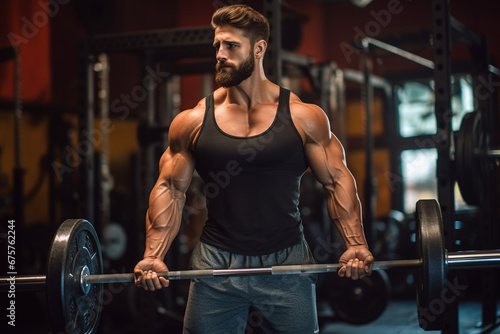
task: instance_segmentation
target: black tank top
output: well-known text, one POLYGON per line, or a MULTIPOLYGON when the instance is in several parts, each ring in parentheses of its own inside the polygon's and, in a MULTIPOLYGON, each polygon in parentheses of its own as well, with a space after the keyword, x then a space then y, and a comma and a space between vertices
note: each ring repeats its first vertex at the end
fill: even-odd
POLYGON ((299 243, 302 236, 301 220, 298 207, 300 180, 307 168, 302 140, 291 119, 289 104, 290 91, 281 88, 276 116, 271 126, 263 133, 249 137, 236 137, 223 132, 217 125, 214 114, 214 99, 212 94, 206 98, 206 110, 202 126, 194 147, 196 159, 196 170, 205 182, 204 189, 207 201, 208 216, 200 240, 223 250, 244 255, 265 255, 299 243))

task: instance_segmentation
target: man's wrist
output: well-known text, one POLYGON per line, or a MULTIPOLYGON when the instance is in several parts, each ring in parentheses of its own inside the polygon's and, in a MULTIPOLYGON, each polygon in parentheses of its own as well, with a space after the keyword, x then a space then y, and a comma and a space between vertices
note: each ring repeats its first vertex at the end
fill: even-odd
POLYGON ((368 243, 363 243, 365 244, 353 244, 347 245, 345 246, 349 249, 350 248, 364 248, 369 249, 368 245, 366 244, 368 243))

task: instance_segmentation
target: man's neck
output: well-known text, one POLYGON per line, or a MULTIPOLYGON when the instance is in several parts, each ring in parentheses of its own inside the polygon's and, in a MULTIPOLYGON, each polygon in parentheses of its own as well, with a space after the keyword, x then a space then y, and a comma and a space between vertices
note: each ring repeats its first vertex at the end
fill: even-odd
POLYGON ((233 104, 237 104, 243 108, 249 110, 254 106, 258 104, 271 103, 275 102, 278 98, 279 94, 279 87, 275 84, 268 80, 263 71, 256 68, 253 74, 248 78, 235 87, 224 88, 226 96, 225 103, 233 104))

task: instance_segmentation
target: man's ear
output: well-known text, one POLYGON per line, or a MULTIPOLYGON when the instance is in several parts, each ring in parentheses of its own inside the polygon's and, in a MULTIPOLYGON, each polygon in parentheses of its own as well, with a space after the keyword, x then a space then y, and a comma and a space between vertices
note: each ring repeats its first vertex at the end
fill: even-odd
POLYGON ((263 57, 267 48, 267 42, 264 40, 258 40, 254 45, 254 54, 257 59, 259 59, 263 57))

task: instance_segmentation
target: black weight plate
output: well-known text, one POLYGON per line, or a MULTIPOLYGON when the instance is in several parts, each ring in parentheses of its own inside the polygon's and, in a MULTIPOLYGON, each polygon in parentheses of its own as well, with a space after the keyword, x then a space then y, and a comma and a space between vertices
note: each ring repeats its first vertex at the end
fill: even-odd
POLYGON ((442 297, 446 276, 446 269, 444 239, 441 210, 437 200, 429 199, 431 200, 419 200, 416 205, 416 242, 418 251, 418 255, 422 260, 422 264, 415 276, 419 322, 420 327, 425 330, 441 330, 444 317, 444 310, 445 304, 442 297))
POLYGON ((483 139, 483 132, 480 112, 473 113, 468 113, 463 117, 460 129, 457 134, 456 153, 456 175, 461 194, 465 202, 471 205, 477 205, 481 204, 484 197, 484 188, 486 184, 485 173, 483 165, 486 161, 484 155, 484 147, 485 143, 483 139))
POLYGON ((102 284, 92 284, 87 294, 82 291, 80 281, 80 274, 83 266, 87 266, 91 274, 102 274, 102 257, 100 245, 95 229, 88 221, 81 219, 71 219, 63 222, 58 229, 51 246, 49 257, 47 275, 47 302, 49 306, 49 315, 53 329, 55 333, 80 333, 89 334, 96 333, 99 321, 102 304, 102 284))
POLYGON ((383 270, 373 271, 371 275, 360 280, 354 280, 347 278, 341 278, 334 274, 329 275, 330 277, 326 281, 327 286, 325 291, 330 305, 335 314, 336 318, 342 321, 353 324, 364 324, 369 323, 377 319, 385 310, 388 304, 390 297, 390 289, 388 276, 383 270))

